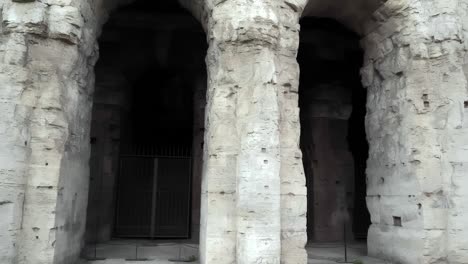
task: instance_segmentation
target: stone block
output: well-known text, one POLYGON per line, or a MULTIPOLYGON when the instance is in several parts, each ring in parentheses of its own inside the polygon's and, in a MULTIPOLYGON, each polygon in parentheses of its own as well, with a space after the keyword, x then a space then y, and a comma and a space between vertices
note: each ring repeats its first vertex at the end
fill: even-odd
POLYGON ((208 157, 205 161, 205 167, 203 183, 203 192, 224 194, 222 193, 231 194, 236 191, 236 177, 235 172, 237 165, 237 155, 233 155, 220 153, 219 155, 208 157))
POLYGON ((391 248, 392 263, 417 263, 424 264, 423 255, 425 244, 425 238, 426 232, 420 229, 414 228, 409 229, 405 228, 391 227, 390 230, 391 236, 391 240, 385 242, 389 244, 385 244, 391 248))
POLYGON ((420 203, 419 199, 415 197, 401 196, 381 196, 380 203, 380 225, 386 225, 390 227, 402 225, 400 226, 406 229, 421 229, 423 225, 423 218, 419 213, 419 209, 418 204, 420 203), (399 219, 399 223, 398 223, 397 219, 399 219))
POLYGON ((364 87, 368 87, 372 85, 374 80, 374 71, 375 71, 373 63, 368 63, 362 67, 360 72, 361 76, 361 81, 364 87))
POLYGON ((295 231, 306 232, 307 227, 306 226, 307 198, 306 196, 300 195, 281 195, 281 227, 282 231, 295 231))
POLYGON ((380 201, 380 197, 378 196, 368 196, 366 197, 367 207, 368 208, 371 218, 371 223, 375 224, 379 224, 381 216, 380 215, 380 207, 381 209, 380 201))
POLYGON ((0 47, 0 51, 3 51, 3 58, 2 62, 6 64, 13 65, 24 66, 26 62, 27 47, 25 38, 24 34, 18 33, 11 33, 7 39, 0 47))
POLYGON ((49 14, 49 36, 52 38, 60 39, 73 44, 77 44, 81 38, 82 32, 83 23, 84 23, 79 10, 77 8, 70 6, 54 6, 56 5, 50 7, 49 14))
POLYGON ((452 172, 450 180, 451 187, 453 196, 467 196, 468 194, 468 190, 464 186, 468 186, 468 162, 460 163, 454 162, 450 162, 452 172))
POLYGON ((304 247, 307 242, 307 232, 283 231, 281 234, 281 263, 288 264, 307 263, 307 253, 304 247))
POLYGON ((428 230, 435 229, 444 230, 447 226, 447 215, 449 211, 447 207, 440 204, 440 202, 434 200, 429 198, 424 198, 421 202, 419 211, 422 216, 423 220, 423 228, 428 230))
POLYGON ((389 259, 391 255, 391 248, 387 245, 391 243, 391 234, 388 229, 376 224, 373 224, 369 227, 367 240, 368 254, 369 256, 379 258, 385 259, 389 259))
MULTIPOLYGON (((81 55, 78 50, 75 46, 68 45, 64 45, 64 43, 53 39, 36 39, 28 45, 28 59, 37 62, 41 62, 42 66, 48 67, 50 69, 57 69, 57 75, 63 74, 67 74, 73 71, 77 67, 77 63, 79 60, 79 56, 81 55), (65 56, 68 60, 64 60, 65 56)), ((55 77, 48 81, 58 81, 55 77)), ((70 84, 72 82, 67 82, 70 84)))
POLYGON ((465 230, 460 230, 456 229, 450 230, 450 229, 446 232, 448 233, 447 250, 446 252, 449 263, 467 263, 468 259, 468 251, 466 245, 468 245, 468 233, 465 228, 465 230))
POLYGON ((424 250, 422 258, 422 263, 437 263, 442 259, 446 259, 446 254, 447 244, 445 239, 446 237, 446 230, 426 230, 424 237, 424 250))
POLYGON ((206 234, 210 237, 222 237, 236 231, 235 228, 236 217, 237 211, 235 205, 235 194, 217 194, 212 193, 208 194, 202 194, 202 210, 203 218, 207 221, 205 230, 206 234), (208 211, 203 210, 203 206, 207 207, 204 209, 208 211), (207 205, 203 205, 203 203, 207 203, 207 205))
POLYGON ((4 32, 31 33, 41 35, 45 33, 47 27, 46 24, 46 5, 42 3, 38 2, 32 2, 28 3, 15 3, 7 4, 4 6, 2 15, 3 19, 3 28, 4 32))
POLYGON ((64 6, 69 6, 71 5, 73 0, 42 0, 42 2, 48 5, 53 6, 51 5, 64 6))

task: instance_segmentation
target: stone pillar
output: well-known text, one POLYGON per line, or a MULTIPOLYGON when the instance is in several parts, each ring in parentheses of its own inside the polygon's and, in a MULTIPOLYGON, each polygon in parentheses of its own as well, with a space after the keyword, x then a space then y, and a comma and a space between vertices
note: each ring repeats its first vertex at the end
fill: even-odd
POLYGON ((0 89, 0 118, 0 216, 0 263, 15 263, 17 251, 16 241, 21 228, 22 214, 25 191, 27 165, 31 150, 29 146, 30 142, 29 118, 32 110, 29 102, 28 97, 21 96, 26 89, 28 81, 28 71, 24 64, 26 49, 25 40, 23 34, 12 34, 7 37, 1 36, 2 42, 0 54, 0 81, 2 84, 2 89, 0 89), (8 45, 8 51, 4 48, 8 45))
POLYGON ((363 43, 366 52, 365 65, 362 70, 363 82, 368 89, 368 111, 366 121, 370 150, 367 170, 368 178, 367 200, 372 222, 368 238, 369 254, 400 263, 467 263, 468 211, 468 146, 467 102, 468 97, 466 72, 467 0, 429 1, 405 1, 389 0, 377 11, 369 24, 363 43))
POLYGON ((210 10, 206 28, 210 46, 207 57, 208 83, 204 161, 201 214, 201 263, 307 263, 304 247, 306 240, 306 190, 299 145, 298 86, 299 70, 296 60, 299 38, 298 19, 305 3, 292 2, 280 3, 273 1, 251 1, 242 0, 222 2, 216 5, 207 1, 206 7, 210 10))
POLYGON ((44 2, 36 1, 0 1, 1 16, 0 53, 0 78, 3 86, 0 92, 0 203, 0 241, 0 262, 20 264, 45 263, 73 263, 80 252, 86 217, 89 145, 89 135, 93 73, 91 69, 96 58, 94 29, 96 22, 87 1, 44 2), (84 17, 89 23, 84 25, 84 17))
POLYGON ((304 171, 300 146, 300 137, 299 98, 298 90, 300 69, 296 59, 299 45, 299 37, 300 27, 298 23, 298 19, 307 1, 297 0, 299 1, 281 1, 278 11, 278 16, 281 20, 279 37, 280 43, 278 50, 278 56, 276 61, 278 76, 277 80, 279 109, 280 142, 281 164, 280 170, 281 224, 281 264, 307 264, 307 254, 305 247, 307 240, 307 197, 306 180, 304 171))

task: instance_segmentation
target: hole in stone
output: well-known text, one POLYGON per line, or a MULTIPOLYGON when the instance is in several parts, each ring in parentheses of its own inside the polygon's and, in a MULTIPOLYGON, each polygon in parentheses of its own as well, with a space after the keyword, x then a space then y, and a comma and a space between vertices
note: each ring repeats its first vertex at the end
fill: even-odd
POLYGON ((419 210, 420 209, 422 208, 422 204, 420 203, 417 204, 419 210))
POLYGON ((426 108, 430 107, 430 105, 429 101, 424 101, 424 107, 426 108))
POLYGON ((385 180, 382 176, 380 179, 382 185, 385 181, 385 180))
POLYGON ((28 142, 26 141, 25 140, 24 145, 27 146, 28 142))
POLYGON ((422 97, 423 100, 426 101, 428 100, 428 94, 423 94, 422 97))
POLYGON ((402 221, 401 217, 395 216, 393 216, 393 222, 394 226, 396 226, 401 227, 402 225, 402 221))
POLYGON ((264 160, 264 164, 268 164, 268 160, 264 160))
POLYGON ((266 153, 266 148, 263 148, 261 149, 262 153, 266 153))
POLYGON ((48 166, 48 162, 47 163, 46 161, 45 166, 48 166))
POLYGON ((468 101, 465 101, 464 104, 464 108, 468 108, 468 101))

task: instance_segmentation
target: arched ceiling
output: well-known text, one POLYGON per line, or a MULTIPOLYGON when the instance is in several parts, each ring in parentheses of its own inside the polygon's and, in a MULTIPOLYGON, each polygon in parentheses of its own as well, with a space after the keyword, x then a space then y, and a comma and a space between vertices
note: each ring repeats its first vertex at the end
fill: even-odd
POLYGON ((378 7, 387 0, 310 0, 303 13, 303 17, 309 16, 333 18, 344 24, 344 25, 358 33, 362 33, 362 25, 365 20, 369 18, 378 7))

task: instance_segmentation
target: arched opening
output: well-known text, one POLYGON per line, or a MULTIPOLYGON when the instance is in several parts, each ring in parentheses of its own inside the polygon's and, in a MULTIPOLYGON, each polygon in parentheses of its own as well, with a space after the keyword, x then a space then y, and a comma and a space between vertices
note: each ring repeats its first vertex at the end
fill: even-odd
POLYGON ((197 21, 175 1, 152 1, 138 0, 114 11, 105 25, 99 39, 100 57, 95 68, 96 80, 91 131, 90 180, 84 258, 156 259, 166 261, 170 258, 178 257, 180 247, 184 257, 197 257, 200 210, 200 190, 206 81, 206 72, 204 60, 207 48, 205 34, 197 21))
POLYGON ((336 257, 342 257, 342 252, 338 245, 346 238, 349 243, 357 243, 364 247, 370 220, 366 205, 366 163, 368 151, 365 129, 366 99, 366 90, 362 87, 360 73, 364 54, 359 43, 360 37, 334 19, 306 17, 301 20, 300 45, 298 59, 301 69, 299 95, 301 130, 300 144, 303 154, 303 162, 308 190, 307 234, 312 254, 317 255, 313 248, 333 244, 330 248, 337 248, 336 257))

